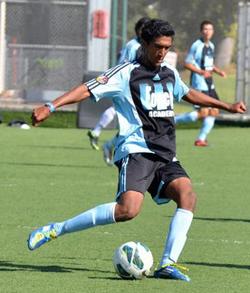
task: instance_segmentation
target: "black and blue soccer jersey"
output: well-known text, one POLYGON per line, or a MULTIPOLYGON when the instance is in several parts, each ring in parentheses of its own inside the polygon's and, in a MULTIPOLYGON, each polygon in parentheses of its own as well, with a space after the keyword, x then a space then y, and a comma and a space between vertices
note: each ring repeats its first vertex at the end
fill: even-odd
POLYGON ((101 76, 86 83, 86 85, 91 93, 95 101, 106 98, 112 99, 114 105, 117 113, 119 125, 119 135, 115 149, 114 161, 117 161, 131 153, 154 153, 168 161, 172 161, 176 154, 175 135, 174 108, 174 99, 179 102, 182 97, 188 93, 189 89, 182 81, 177 71, 172 67, 164 62, 157 70, 153 71, 149 69, 142 64, 135 62, 133 63, 125 63, 110 69, 101 76))
MULTIPOLYGON (((198 68, 204 70, 211 71, 213 70, 214 62, 214 45, 210 40, 207 46, 202 39, 199 39, 193 43, 189 51, 185 61, 187 63, 193 64, 194 65, 198 68)), ((191 77, 191 86, 195 89, 196 89, 200 91, 209 91, 214 88, 214 85, 212 79, 213 78, 205 79, 204 76, 194 72, 192 72, 191 77)))

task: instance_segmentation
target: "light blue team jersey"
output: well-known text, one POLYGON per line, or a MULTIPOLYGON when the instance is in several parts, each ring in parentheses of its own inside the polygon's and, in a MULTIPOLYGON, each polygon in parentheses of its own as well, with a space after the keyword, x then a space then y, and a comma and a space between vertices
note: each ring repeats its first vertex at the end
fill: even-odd
MULTIPOLYGON (((214 44, 210 41, 208 45, 209 46, 206 46, 202 39, 199 39, 193 43, 191 47, 185 60, 186 63, 188 63, 192 64, 198 68, 203 70, 212 71, 214 66, 214 48, 215 50, 214 44)), ((191 75, 191 86, 195 89, 196 89, 200 91, 209 91, 210 89, 214 89, 214 85, 211 78, 210 78, 208 82, 203 76, 197 73, 192 72, 191 75)))
POLYGON ((175 136, 174 107, 174 100, 180 101, 182 97, 188 93, 189 89, 182 81, 176 69, 165 63, 160 66, 158 70, 151 71, 142 64, 135 62, 133 63, 124 63, 108 70, 101 76, 86 83, 86 85, 91 93, 95 101, 107 98, 112 99, 112 101, 118 116, 119 128, 119 133, 115 150, 114 161, 119 160, 131 153, 153 153, 171 162, 176 155, 175 136))
POLYGON ((137 38, 133 38, 128 42, 122 50, 121 53, 121 55, 118 61, 118 64, 121 64, 125 62, 132 62, 136 60, 136 56, 138 48, 141 46, 137 38))

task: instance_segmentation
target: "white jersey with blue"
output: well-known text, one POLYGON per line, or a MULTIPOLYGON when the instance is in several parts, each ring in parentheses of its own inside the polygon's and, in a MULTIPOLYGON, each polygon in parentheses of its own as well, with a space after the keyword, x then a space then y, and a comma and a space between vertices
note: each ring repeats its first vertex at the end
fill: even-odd
POLYGON ((149 69, 141 63, 136 62, 132 63, 124 63, 108 70, 101 76, 86 83, 86 85, 96 101, 107 98, 111 98, 118 116, 119 128, 119 133, 115 149, 114 162, 132 153, 153 153, 168 161, 172 161, 176 155, 175 133, 174 110, 174 100, 179 101, 188 93, 189 89, 182 81, 176 69, 165 63, 161 64, 158 69, 154 70, 149 69))
POLYGON ((136 60, 136 56, 138 48, 141 46, 137 38, 133 38, 128 42, 122 50, 121 55, 118 61, 118 65, 119 64, 126 62, 134 62, 132 61, 136 60))
MULTIPOLYGON (((198 68, 203 70, 212 71, 214 66, 214 49, 215 49, 214 45, 211 41, 206 45, 202 39, 197 39, 192 45, 185 60, 186 63, 188 63, 192 64, 198 68)), ((199 90, 200 91, 208 91, 215 88, 212 80, 212 78, 205 79, 204 76, 194 72, 192 72, 191 75, 191 86, 195 89, 199 90)))

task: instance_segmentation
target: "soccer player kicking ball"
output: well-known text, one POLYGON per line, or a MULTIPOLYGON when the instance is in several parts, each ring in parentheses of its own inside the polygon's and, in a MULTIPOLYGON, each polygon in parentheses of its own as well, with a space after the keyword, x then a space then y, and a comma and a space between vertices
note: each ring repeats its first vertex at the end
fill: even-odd
POLYGON ((111 97, 118 116, 119 128, 119 133, 115 150, 114 160, 119 170, 118 189, 115 201, 97 206, 65 221, 46 225, 32 232, 28 239, 28 249, 34 250, 49 241, 65 234, 112 223, 131 220, 139 214, 144 199, 144 195, 147 190, 157 204, 163 204, 172 200, 176 202, 177 208, 171 221, 161 261, 158 268, 154 273, 154 277, 190 281, 190 279, 177 264, 178 259, 184 247, 192 220, 196 202, 196 196, 193 190, 190 178, 182 167, 176 156, 174 112, 173 106, 174 100, 179 101, 183 99, 193 104, 218 108, 226 110, 232 113, 244 113, 246 109, 242 102, 231 104, 211 98, 203 93, 188 88, 182 81, 177 71, 163 61, 166 54, 173 44, 174 30, 168 22, 162 20, 154 19, 146 24, 142 30, 142 54, 136 62, 122 64, 110 69, 101 76, 86 83, 78 86, 52 102, 37 108, 33 111, 33 124, 37 125, 48 117, 57 108, 67 104, 75 103, 90 97, 97 101, 111 97))

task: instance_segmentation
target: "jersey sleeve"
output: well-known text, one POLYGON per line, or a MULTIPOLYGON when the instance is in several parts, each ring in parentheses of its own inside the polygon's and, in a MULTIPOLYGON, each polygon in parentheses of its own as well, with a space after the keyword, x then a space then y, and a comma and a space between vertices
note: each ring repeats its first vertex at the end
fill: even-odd
POLYGON ((117 96, 122 92, 123 84, 123 83, 120 66, 116 66, 108 70, 101 75, 85 83, 87 87, 91 94, 91 98, 93 98, 96 102, 104 98, 114 99, 117 96))
POLYGON ((174 70, 175 78, 175 82, 173 91, 173 95, 176 101, 179 102, 181 101, 182 97, 186 95, 189 91, 189 87, 184 83, 180 77, 179 72, 178 74, 177 70, 174 70))
POLYGON ((185 63, 194 64, 192 65, 197 65, 195 59, 196 45, 197 44, 193 43, 189 50, 189 51, 185 59, 185 63))

